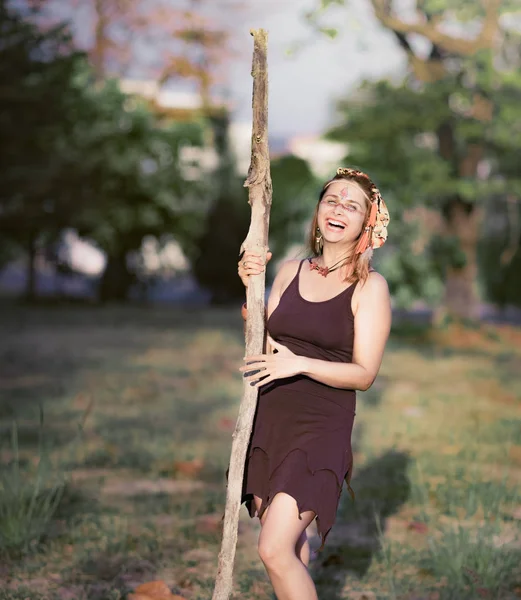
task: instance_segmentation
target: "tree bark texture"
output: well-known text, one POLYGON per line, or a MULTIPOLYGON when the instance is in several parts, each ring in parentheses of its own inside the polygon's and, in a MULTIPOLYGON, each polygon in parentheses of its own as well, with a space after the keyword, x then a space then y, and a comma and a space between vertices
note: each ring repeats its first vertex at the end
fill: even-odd
POLYGON ((478 268, 477 261, 477 246, 479 238, 482 213, 482 208, 473 204, 465 203, 458 199, 454 199, 449 205, 445 222, 448 234, 457 237, 462 251, 465 257, 465 265, 460 268, 449 268, 446 275, 443 308, 445 313, 456 319, 463 319, 478 320, 480 316, 480 306, 477 285, 478 268))
MULTIPOLYGON (((254 47, 252 67, 253 87, 253 116, 251 161, 248 175, 244 186, 249 188, 249 203, 251 207, 251 220, 248 233, 240 249, 256 251, 265 259, 267 251, 269 217, 272 198, 267 126, 268 116, 267 37, 267 32, 261 29, 250 31, 254 38, 254 47)), ((245 383, 235 430, 233 434, 229 471, 222 543, 219 557, 218 570, 212 600, 228 600, 232 590, 234 561, 237 541, 239 513, 241 503, 242 487, 246 454, 251 434, 258 395, 258 389, 245 383)), ((265 273, 251 277, 247 291, 248 314, 245 331, 246 339, 246 356, 262 353, 264 340, 265 316, 265 273)))

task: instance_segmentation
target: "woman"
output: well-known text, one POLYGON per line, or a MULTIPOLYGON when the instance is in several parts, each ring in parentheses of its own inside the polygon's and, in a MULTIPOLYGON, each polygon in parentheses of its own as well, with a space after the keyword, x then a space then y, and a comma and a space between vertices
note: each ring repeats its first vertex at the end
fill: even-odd
MULTIPOLYGON (((259 541, 259 552, 279 600, 312 600, 318 597, 308 569, 310 551, 305 529, 316 518, 323 546, 335 518, 344 478, 349 486, 352 469, 351 433, 355 414, 356 390, 368 390, 379 370, 391 323, 390 297, 385 279, 370 267, 372 251, 386 242, 389 214, 377 188, 366 174, 358 170, 339 168, 335 177, 324 185, 313 216, 310 237, 311 259, 285 261, 276 275, 267 305, 268 354, 246 357, 245 380, 261 389, 246 463, 243 493, 252 517, 257 513, 262 525, 259 541)), ((250 276, 262 272, 265 267, 259 256, 245 251, 239 262, 239 275, 246 287, 250 276)))

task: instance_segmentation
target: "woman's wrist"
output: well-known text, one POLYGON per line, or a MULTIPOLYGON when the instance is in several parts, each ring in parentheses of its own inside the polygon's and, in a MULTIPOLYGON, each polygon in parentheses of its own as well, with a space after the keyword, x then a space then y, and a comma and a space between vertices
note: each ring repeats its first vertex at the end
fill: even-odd
POLYGON ((311 364, 312 359, 309 358, 304 356, 300 356, 299 374, 309 376, 311 369, 311 364))

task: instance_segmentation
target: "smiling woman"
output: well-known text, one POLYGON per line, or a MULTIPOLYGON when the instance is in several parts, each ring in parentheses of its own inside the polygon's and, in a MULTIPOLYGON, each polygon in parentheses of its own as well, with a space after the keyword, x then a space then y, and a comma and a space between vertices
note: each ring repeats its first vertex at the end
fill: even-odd
MULTIPOLYGON (((385 279, 370 267, 373 248, 381 246, 386 239, 389 216, 378 189, 366 174, 356 170, 340 168, 335 176, 323 186, 313 215, 309 241, 311 256, 306 260, 285 262, 277 274, 269 297, 267 313, 267 354, 246 357, 246 365, 241 368, 250 384, 261 388, 246 463, 242 494, 251 516, 258 515, 262 526, 258 549, 278 598, 301 600, 316 600, 316 590, 307 569, 311 555, 305 529, 315 518, 323 546, 334 522, 344 479, 349 489, 353 466, 351 438, 356 406, 356 390, 368 390, 379 370, 391 323, 390 297, 385 279)), ((257 254, 246 252, 239 263, 239 275, 247 287, 249 275, 260 273, 265 267, 257 254)))

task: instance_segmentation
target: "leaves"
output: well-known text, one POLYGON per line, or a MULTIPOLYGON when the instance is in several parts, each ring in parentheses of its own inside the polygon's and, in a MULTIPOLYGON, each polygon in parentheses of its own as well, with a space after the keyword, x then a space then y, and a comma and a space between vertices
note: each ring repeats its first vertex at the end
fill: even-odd
POLYGON ((128 595, 128 600, 186 600, 184 597, 173 594, 165 582, 160 580, 149 582, 139 585, 134 592, 128 595))
POLYGON ((418 521, 414 521, 410 522, 407 528, 415 532, 422 534, 426 534, 428 531, 428 527, 426 523, 418 521))
POLYGON ((174 462, 174 468, 175 472, 188 477, 192 478, 198 476, 201 471, 205 465, 204 461, 201 459, 195 459, 187 461, 178 461, 174 462))

